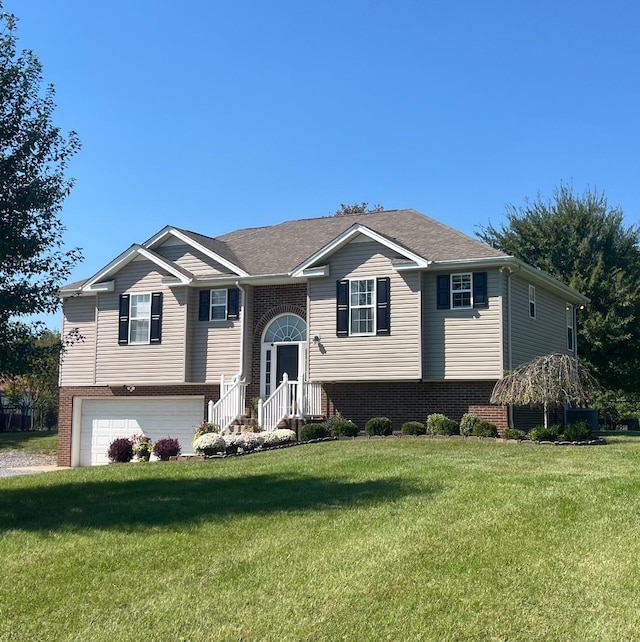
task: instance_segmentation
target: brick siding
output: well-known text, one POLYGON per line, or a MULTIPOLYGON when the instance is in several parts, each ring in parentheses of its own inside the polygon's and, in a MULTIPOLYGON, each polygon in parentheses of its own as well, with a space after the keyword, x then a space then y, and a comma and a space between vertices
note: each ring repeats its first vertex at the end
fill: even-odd
POLYGON ((403 423, 409 421, 418 421, 425 422, 428 415, 434 413, 442 413, 458 422, 464 413, 471 412, 497 425, 500 431, 507 427, 507 407, 490 405, 489 400, 495 381, 457 382, 373 382, 351 383, 324 383, 323 407, 325 414, 330 415, 339 412, 345 417, 355 422, 362 429, 369 418, 376 416, 388 416, 392 421, 394 430, 399 430, 403 423))
POLYGON ((164 386, 150 385, 136 385, 134 392, 128 392, 124 386, 90 386, 64 387, 60 388, 59 420, 58 429, 58 466, 71 466, 72 421, 73 417, 73 397, 114 398, 118 397, 125 398, 145 397, 190 396, 204 396, 203 419, 206 415, 206 408, 209 400, 217 401, 219 397, 219 385, 191 384, 177 384, 164 386))

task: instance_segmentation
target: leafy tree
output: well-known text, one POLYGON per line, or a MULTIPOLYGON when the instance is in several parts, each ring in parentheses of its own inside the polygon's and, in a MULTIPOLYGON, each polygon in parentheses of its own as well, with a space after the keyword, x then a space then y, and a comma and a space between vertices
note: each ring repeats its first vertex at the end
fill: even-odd
POLYGON ((384 211, 384 206, 377 204, 369 208, 369 202, 363 202, 359 204, 358 203, 350 205, 341 204, 339 209, 332 216, 349 216, 384 211))
POLYGON ((52 122, 54 107, 54 89, 51 84, 42 90, 42 64, 31 50, 17 51, 16 17, 4 11, 0 0, 0 216, 0 373, 23 374, 29 371, 33 345, 31 337, 44 331, 43 324, 20 322, 19 318, 41 313, 49 313, 58 309, 57 291, 81 256, 79 249, 64 251, 62 237, 64 228, 57 216, 74 183, 64 176, 70 158, 79 150, 78 136, 72 131, 66 138, 52 122))
POLYGON ((640 384, 640 234, 637 227, 624 225, 622 209, 609 207, 605 195, 589 188, 583 194, 575 194, 571 186, 562 185, 554 190, 552 200, 540 197, 522 207, 508 206, 506 216, 507 222, 497 228, 490 224, 477 234, 482 240, 543 270, 589 297, 591 302, 579 315, 578 334, 580 355, 589 365, 594 375, 604 387, 625 392, 637 390, 640 384))
POLYGON ((548 428, 548 408, 554 405, 586 406, 589 400, 597 390, 597 385, 586 367, 567 354, 552 353, 534 359, 520 366, 497 382, 489 402, 502 405, 539 406, 544 407, 544 425, 548 428))

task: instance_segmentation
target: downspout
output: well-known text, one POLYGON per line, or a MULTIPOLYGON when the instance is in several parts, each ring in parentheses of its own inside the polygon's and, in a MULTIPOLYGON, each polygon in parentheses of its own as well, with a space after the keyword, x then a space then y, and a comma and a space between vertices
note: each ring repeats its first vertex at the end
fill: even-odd
MULTIPOLYGON (((515 269, 509 265, 508 267, 504 268, 507 272, 507 354, 507 365, 509 373, 513 371, 512 338, 512 275, 520 270, 519 267, 515 269)), ((513 414, 513 406, 511 403, 508 407, 508 423, 510 427, 514 427, 513 414)))
POLYGON ((246 291, 237 280, 235 284, 240 291, 242 296, 241 325, 240 348, 240 365, 238 375, 238 381, 242 381, 244 377, 244 362, 245 340, 245 323, 246 301, 246 291))

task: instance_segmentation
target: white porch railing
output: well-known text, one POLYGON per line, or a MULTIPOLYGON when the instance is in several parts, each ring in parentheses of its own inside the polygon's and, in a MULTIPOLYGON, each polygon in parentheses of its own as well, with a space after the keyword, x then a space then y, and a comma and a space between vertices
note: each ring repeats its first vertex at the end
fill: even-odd
POLYGON ((308 415, 319 415, 321 411, 321 385, 304 381, 290 381, 286 372, 281 383, 266 401, 259 400, 258 409, 258 423, 264 430, 273 431, 283 419, 294 416, 301 417, 308 415))
POLYGON ((208 405, 208 421, 217 424, 220 428, 221 433, 225 432, 233 422, 236 419, 244 413, 245 405, 246 383, 240 380, 239 376, 237 375, 232 378, 230 382, 226 382, 223 375, 221 378, 220 387, 220 398, 215 404, 211 400, 208 405))

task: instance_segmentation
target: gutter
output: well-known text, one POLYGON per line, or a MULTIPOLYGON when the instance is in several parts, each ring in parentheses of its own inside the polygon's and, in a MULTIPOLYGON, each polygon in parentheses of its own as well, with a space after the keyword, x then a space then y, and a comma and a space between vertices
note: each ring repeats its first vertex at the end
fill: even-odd
POLYGON ((236 287, 240 290, 242 297, 241 331, 240 344, 240 357, 239 380, 240 382, 244 377, 244 355, 245 347, 246 309, 246 290, 242 286, 239 281, 235 282, 236 287))

